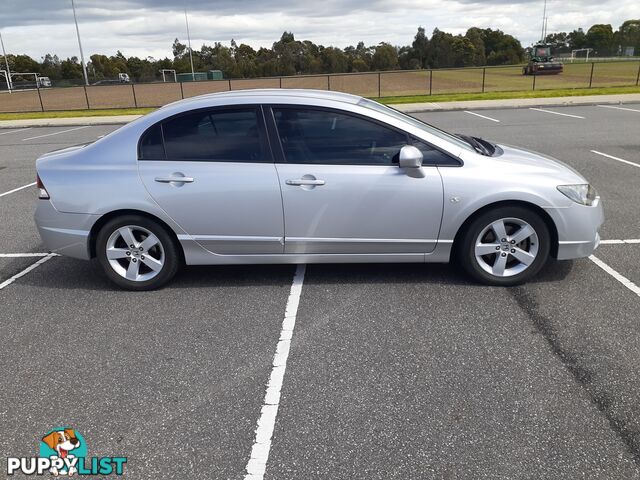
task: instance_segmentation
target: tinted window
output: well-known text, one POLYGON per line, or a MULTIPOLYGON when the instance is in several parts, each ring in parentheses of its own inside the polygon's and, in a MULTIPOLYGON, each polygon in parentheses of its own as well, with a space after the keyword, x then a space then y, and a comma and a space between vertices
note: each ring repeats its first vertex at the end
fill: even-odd
POLYGON ((290 163, 392 165, 402 147, 407 144, 407 135, 364 119, 330 110, 275 108, 274 114, 286 161, 290 163))
POLYGON ((423 161, 423 165, 442 165, 461 166, 460 162, 430 145, 414 138, 411 143, 422 152, 424 158, 423 161))
POLYGON ((246 109, 211 111, 199 111, 180 116, 163 123, 164 144, 167 160, 173 160, 230 161, 241 162, 257 162, 268 161, 261 143, 259 133, 257 111, 252 108, 246 109))
POLYGON ((140 143, 140 159, 151 160, 160 160, 164 159, 164 150, 162 140, 162 131, 160 125, 158 124, 145 132, 140 143))
POLYGON ((437 137, 447 141, 459 147, 469 151, 475 152, 474 148, 469 145, 468 143, 453 135, 421 121, 416 118, 387 106, 371 100, 364 98, 357 103, 360 105, 376 111, 384 113, 398 119, 437 137))

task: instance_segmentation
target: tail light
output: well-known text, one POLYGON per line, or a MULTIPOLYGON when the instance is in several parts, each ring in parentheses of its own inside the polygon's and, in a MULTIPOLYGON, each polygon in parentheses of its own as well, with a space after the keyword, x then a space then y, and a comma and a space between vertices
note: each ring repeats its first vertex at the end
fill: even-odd
POLYGON ((42 181, 38 174, 36 180, 36 185, 38 189, 38 198, 41 199, 50 199, 50 197, 42 181))

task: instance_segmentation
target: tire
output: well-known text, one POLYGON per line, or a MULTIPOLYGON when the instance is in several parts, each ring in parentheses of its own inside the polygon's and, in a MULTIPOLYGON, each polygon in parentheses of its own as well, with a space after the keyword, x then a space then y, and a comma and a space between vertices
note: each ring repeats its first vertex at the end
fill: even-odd
POLYGON ((551 244, 549 229, 543 219, 533 211, 526 208, 515 206, 506 206, 482 213, 471 221, 463 233, 456 247, 456 259, 463 269, 475 280, 486 285, 503 286, 512 286, 524 283, 536 275, 548 260, 551 244))
POLYGON ((181 263, 181 257, 178 245, 172 236, 158 223, 146 217, 138 215, 126 215, 109 220, 99 231, 96 240, 96 255, 99 263, 107 277, 118 286, 127 290, 144 291, 156 289, 164 285, 174 277, 178 270, 181 263))

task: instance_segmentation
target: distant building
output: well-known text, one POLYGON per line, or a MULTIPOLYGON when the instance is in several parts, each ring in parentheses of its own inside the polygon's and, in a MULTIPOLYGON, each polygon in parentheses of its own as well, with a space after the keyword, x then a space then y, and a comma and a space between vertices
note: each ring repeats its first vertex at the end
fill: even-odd
POLYGON ((176 75, 176 80, 179 82, 204 81, 209 80, 220 80, 224 79, 222 70, 209 70, 208 72, 204 72, 184 73, 180 73, 176 75))

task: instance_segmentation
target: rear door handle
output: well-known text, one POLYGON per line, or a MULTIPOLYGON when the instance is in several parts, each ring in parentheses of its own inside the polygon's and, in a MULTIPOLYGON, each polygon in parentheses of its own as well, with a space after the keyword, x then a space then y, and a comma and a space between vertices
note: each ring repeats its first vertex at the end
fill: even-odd
POLYGON ((285 181, 286 185, 299 186, 307 185, 314 186, 320 186, 325 185, 325 181, 324 180, 312 179, 290 179, 285 181))
POLYGON ((154 179, 156 182, 163 183, 193 183, 195 178, 183 176, 171 176, 169 177, 157 177, 154 179))

